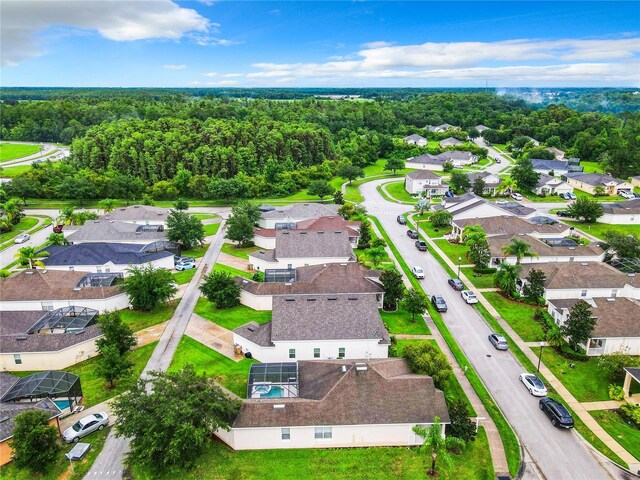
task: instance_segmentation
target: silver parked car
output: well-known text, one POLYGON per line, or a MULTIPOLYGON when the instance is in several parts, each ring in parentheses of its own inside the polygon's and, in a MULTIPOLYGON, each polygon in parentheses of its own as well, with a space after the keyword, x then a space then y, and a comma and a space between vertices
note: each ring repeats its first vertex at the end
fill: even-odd
POLYGON ((26 233, 22 233, 17 236, 16 237, 14 241, 15 244, 20 244, 24 243, 30 239, 30 235, 26 233))
POLYGON ((508 344, 505 338, 501 335, 495 333, 491 333, 488 337, 489 340, 497 350, 507 350, 508 348, 508 344))
POLYGON ((109 418, 106 412, 101 412, 95 414, 89 415, 79 420, 70 427, 65 430, 62 435, 64 439, 67 443, 77 443, 79 439, 95 431, 104 429, 109 424, 109 418))

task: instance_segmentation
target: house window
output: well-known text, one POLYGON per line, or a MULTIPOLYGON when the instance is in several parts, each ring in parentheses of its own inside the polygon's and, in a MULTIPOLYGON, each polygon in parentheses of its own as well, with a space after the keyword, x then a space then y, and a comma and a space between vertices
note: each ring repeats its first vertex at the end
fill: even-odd
POLYGON ((41 302, 41 304, 42 310, 46 311, 50 311, 54 309, 53 306, 53 302, 41 302))
POLYGON ((315 439, 331 439, 332 437, 332 427, 315 427, 315 439))
POLYGON ((97 273, 102 273, 102 268, 101 266, 97 266, 96 269, 97 273))
POLYGON ((292 268, 292 264, 288 264, 288 267, 287 267, 290 271, 292 268))
POLYGON ((340 346, 338 354, 338 358, 345 358, 345 348, 340 346))
POLYGON ((586 297, 587 295, 587 290, 582 290, 581 293, 581 297, 586 297))
POLYGON ((284 440, 289 440, 291 439, 290 428, 282 428, 281 431, 281 439, 284 440))
POLYGON ((291 359, 295 359, 296 357, 296 350, 294 349, 289 349, 289 358, 291 359))
POLYGON ((22 364, 21 355, 19 354, 15 354, 13 355, 14 359, 14 363, 17 365, 21 365, 22 364))
POLYGON ((569 260, 571 262, 575 261, 574 260, 574 257, 570 257, 569 260))
POLYGON ((613 289, 611 295, 612 298, 616 298, 617 296, 617 289, 613 289))
POLYGON ((110 271, 110 268, 105 268, 105 272, 108 273, 110 273, 111 269, 110 271))
POLYGON ((314 358, 320 358, 320 348, 314 348, 314 358))

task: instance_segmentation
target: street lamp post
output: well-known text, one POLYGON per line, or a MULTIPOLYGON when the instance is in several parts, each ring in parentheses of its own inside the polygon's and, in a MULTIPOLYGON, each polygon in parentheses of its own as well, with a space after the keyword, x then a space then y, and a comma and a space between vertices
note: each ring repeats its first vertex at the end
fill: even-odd
POLYGON ((461 258, 459 255, 458 260, 458 271, 457 276, 459 280, 460 278, 460 268, 461 258))
POLYGON ((540 369, 541 359, 543 351, 543 347, 545 346, 545 342, 541 340, 540 345, 540 349, 538 363, 537 367, 537 371, 538 373, 540 369))

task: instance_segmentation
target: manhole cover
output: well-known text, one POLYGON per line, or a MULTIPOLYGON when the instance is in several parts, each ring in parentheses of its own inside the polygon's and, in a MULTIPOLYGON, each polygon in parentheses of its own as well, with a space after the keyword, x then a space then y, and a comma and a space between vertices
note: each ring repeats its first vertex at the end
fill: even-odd
POLYGON ((490 354, 485 355, 488 357, 492 357, 492 355, 490 354))

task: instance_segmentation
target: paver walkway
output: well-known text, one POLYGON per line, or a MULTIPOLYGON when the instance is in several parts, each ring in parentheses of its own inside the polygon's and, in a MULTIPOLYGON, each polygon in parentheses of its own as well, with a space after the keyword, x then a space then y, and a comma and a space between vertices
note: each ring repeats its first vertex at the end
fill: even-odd
POLYGON ((202 344, 235 361, 239 361, 243 359, 244 355, 236 355, 233 346, 233 336, 232 332, 194 313, 191 317, 185 333, 188 336, 202 344))
MULTIPOLYGON (((540 372, 563 400, 573 409, 576 414, 584 423, 602 442, 625 462, 633 472, 640 470, 640 461, 634 457, 627 451, 610 435, 605 431, 589 413, 587 409, 577 400, 548 368, 541 362, 540 367, 540 372)), ((480 302, 524 353, 532 363, 537 364, 538 358, 534 352, 530 349, 528 343, 523 341, 507 322, 502 318, 496 310, 481 293, 481 289, 475 288, 462 271, 459 278, 478 296, 480 302)), ((433 250, 441 256, 450 268, 455 269, 456 265, 447 257, 431 239, 425 237, 433 250)))
POLYGON ((151 343, 160 339, 168 323, 168 321, 148 327, 135 333, 138 340, 137 345, 133 348, 139 348, 143 346, 151 343))
POLYGON ((617 409, 626 402, 624 401, 609 400, 609 401, 581 402, 581 404, 584 409, 588 411, 603 410, 613 410, 617 409))
POLYGON ((222 252, 221 251, 216 262, 242 271, 248 271, 248 260, 241 258, 222 252))

